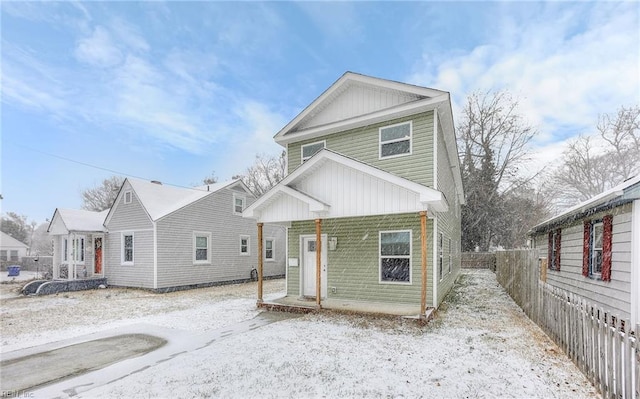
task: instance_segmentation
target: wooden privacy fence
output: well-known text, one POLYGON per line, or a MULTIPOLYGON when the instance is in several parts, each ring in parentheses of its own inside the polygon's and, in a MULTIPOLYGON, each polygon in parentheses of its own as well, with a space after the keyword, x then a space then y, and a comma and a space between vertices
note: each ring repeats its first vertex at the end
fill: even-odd
POLYGON ((540 261, 536 250, 497 251, 496 258, 496 274, 498 281, 532 321, 539 325, 547 334, 572 360, 602 394, 604 398, 640 399, 640 346, 638 338, 640 331, 640 323, 632 327, 628 320, 623 320, 601 308, 593 305, 583 298, 569 292, 550 286, 540 279, 545 277, 546 264, 544 260, 540 261))

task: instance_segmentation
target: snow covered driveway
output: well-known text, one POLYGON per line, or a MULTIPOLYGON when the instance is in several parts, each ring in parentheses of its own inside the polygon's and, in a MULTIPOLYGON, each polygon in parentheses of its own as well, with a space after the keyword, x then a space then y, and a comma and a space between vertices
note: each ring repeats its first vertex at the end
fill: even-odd
MULTIPOLYGON (((545 398, 549 397, 584 398, 599 397, 578 370, 542 332, 528 320, 497 283, 493 273, 485 270, 465 270, 434 321, 424 328, 408 321, 324 313, 276 322, 241 334, 231 335, 213 345, 189 352, 98 388, 79 394, 82 398, 105 397, 261 397, 426 397, 484 398, 507 397, 545 398)), ((2 301, 2 352, 112 328, 142 322, 166 328, 203 334, 252 317, 256 314, 254 284, 237 285, 159 295, 133 290, 108 290, 2 301)), ((266 286, 267 298, 275 296, 284 288, 283 281, 268 281, 266 286)))

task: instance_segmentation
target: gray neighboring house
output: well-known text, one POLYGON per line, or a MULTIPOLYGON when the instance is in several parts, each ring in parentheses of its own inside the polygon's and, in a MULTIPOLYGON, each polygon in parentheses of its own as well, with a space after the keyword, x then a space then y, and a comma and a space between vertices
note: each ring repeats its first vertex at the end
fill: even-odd
MULTIPOLYGON (((107 233, 107 243, 105 251, 105 275, 109 285, 135 287, 164 291, 210 285, 226 282, 245 281, 252 277, 252 271, 257 265, 257 233, 255 223, 242 217, 242 211, 256 199, 240 180, 192 188, 173 187, 137 179, 126 178, 118 195, 104 222, 107 233)), ((265 226, 264 241, 264 276, 284 276, 285 254, 285 229, 278 226, 265 226)))
POLYGON ((18 240, 3 232, 0 232, 0 261, 20 262, 27 254, 29 247, 28 245, 18 240))
POLYGON ((546 262, 546 283, 578 295, 598 306, 613 316, 623 319, 630 319, 632 326, 640 322, 640 176, 636 176, 611 189, 564 212, 534 227, 530 233, 533 240, 533 247, 540 251, 542 262, 546 262))
MULTIPOLYGON (((48 230, 54 238, 54 278, 78 279, 106 277, 109 285, 150 289, 161 292, 249 280, 257 263, 257 233, 255 223, 242 217, 242 211, 256 199, 240 180, 192 188, 175 187, 138 179, 126 178, 111 209, 103 212, 56 209, 48 230)), ((263 242, 264 274, 268 277, 285 276, 285 228, 278 226, 264 226, 263 242)))

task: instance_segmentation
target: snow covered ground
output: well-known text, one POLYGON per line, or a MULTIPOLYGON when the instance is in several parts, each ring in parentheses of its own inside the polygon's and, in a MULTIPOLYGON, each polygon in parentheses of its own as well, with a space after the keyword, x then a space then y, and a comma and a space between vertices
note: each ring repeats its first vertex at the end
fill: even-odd
MULTIPOLYGON (((277 322, 241 334, 231 335, 204 348, 186 353, 111 383, 80 394, 81 398, 178 397, 292 397, 399 397, 494 398, 498 397, 557 398, 598 398, 595 390, 565 355, 528 319, 499 286, 492 272, 484 270, 465 270, 433 322, 423 328, 410 321, 323 313, 277 322)), ((162 294, 154 294, 137 290, 112 289, 38 297, 3 300, 1 312, 2 341, 0 351, 4 352, 137 323, 146 323, 167 328, 204 334, 256 316, 255 283, 162 294)), ((267 299, 283 295, 284 281, 266 281, 267 299)), ((3 294, 15 284, 1 284, 3 294)))

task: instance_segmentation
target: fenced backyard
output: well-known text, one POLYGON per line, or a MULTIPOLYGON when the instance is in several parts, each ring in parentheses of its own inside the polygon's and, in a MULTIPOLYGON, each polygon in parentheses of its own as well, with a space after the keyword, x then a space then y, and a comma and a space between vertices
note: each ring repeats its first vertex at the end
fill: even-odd
POLYGON ((496 252, 496 275, 499 282, 530 319, 540 326, 550 338, 554 340, 599 390, 604 398, 640 399, 640 346, 638 340, 640 332, 640 324, 632 326, 628 320, 624 320, 574 294, 551 286, 544 282, 546 274, 546 265, 535 250, 512 250, 496 252))

